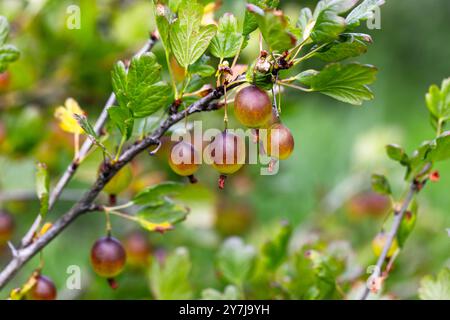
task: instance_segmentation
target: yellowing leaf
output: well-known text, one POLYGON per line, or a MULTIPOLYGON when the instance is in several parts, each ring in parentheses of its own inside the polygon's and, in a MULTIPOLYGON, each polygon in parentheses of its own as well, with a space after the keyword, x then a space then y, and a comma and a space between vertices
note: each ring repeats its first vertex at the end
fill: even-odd
POLYGON ((54 116, 58 119, 60 128, 65 131, 70 133, 77 134, 81 134, 85 132, 74 117, 74 114, 80 115, 84 115, 84 111, 80 107, 78 103, 73 98, 69 98, 65 100, 65 105, 57 107, 55 111, 54 116))
POLYGON ((42 236, 49 231, 52 226, 53 226, 52 223, 46 222, 48 223, 45 223, 39 232, 38 237, 41 237, 42 236))
POLYGON ((155 223, 150 222, 144 219, 139 219, 139 223, 141 226, 149 231, 154 231, 158 232, 163 233, 172 229, 173 229, 173 225, 170 223, 169 222, 155 223))

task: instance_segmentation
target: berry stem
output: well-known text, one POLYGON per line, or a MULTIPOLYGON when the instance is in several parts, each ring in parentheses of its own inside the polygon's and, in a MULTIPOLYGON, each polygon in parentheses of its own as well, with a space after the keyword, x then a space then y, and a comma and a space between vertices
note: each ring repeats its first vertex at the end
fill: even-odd
POLYGON ((225 185, 225 183, 227 176, 222 174, 221 174, 218 181, 218 185, 219 189, 224 189, 225 185))
POLYGON ((108 278, 107 281, 109 286, 114 290, 116 290, 118 287, 118 282, 113 278, 108 278))
POLYGON ((198 181, 198 179, 193 175, 189 175, 188 178, 190 183, 193 184, 197 183, 198 181))

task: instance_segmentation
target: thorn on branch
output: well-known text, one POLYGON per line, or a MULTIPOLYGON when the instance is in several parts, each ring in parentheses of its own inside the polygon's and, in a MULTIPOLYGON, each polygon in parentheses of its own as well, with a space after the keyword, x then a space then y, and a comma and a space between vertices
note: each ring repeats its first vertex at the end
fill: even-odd
POLYGON ((18 251, 10 241, 7 242, 7 243, 13 257, 13 258, 17 258, 19 256, 18 251))
POLYGON ((157 143, 157 145, 155 149, 151 150, 148 150, 148 152, 150 156, 154 156, 160 149, 162 145, 162 143, 158 138, 157 143))

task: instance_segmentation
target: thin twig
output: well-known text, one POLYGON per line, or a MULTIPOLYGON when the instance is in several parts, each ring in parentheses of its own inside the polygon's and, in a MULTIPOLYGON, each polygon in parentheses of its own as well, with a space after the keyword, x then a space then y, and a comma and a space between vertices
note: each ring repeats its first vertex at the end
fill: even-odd
MULTIPOLYGON (((411 184, 405 199, 402 204, 399 211, 395 212, 394 221, 392 222, 392 226, 387 236, 386 242, 384 246, 380 256, 379 255, 375 269, 376 274, 374 275, 378 277, 383 273, 382 268, 394 240, 397 235, 398 230, 405 214, 412 202, 416 193, 420 191, 420 186, 419 188, 418 183, 415 179, 411 184)), ((366 300, 370 293, 370 289, 366 286, 361 296, 360 300, 366 300)))

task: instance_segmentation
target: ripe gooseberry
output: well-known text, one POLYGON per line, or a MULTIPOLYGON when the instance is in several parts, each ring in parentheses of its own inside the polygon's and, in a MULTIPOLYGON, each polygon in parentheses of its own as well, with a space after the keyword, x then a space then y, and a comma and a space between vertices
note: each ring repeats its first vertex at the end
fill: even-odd
POLYGON ((14 221, 11 215, 8 213, 4 211, 0 211, 0 245, 4 244, 11 239, 14 229, 14 221))
POLYGON ((199 168, 197 161, 200 158, 198 153, 192 144, 184 141, 180 141, 173 146, 169 158, 169 165, 174 172, 181 176, 185 176, 189 177, 190 182, 193 183, 198 182, 193 175, 199 168))
POLYGON ((280 123, 276 123, 268 129, 267 139, 263 139, 265 144, 266 153, 270 156, 283 160, 287 159, 291 155, 294 148, 294 139, 290 131, 287 127, 280 123))
MULTIPOLYGON (((380 232, 373 240, 372 243, 372 247, 374 254, 378 257, 381 255, 384 248, 387 242, 387 236, 384 232, 380 232)), ((386 257, 388 258, 392 256, 397 250, 399 248, 398 243, 396 238, 394 238, 390 248, 389 249, 386 257)))
POLYGON ((388 197, 379 194, 371 191, 360 193, 352 197, 346 205, 347 210, 351 218, 352 217, 356 217, 371 216, 376 217, 385 214, 390 206, 390 202, 388 197))
POLYGON ((135 231, 137 232, 133 232, 126 237, 124 243, 127 259, 127 263, 132 266, 137 267, 144 267, 148 265, 151 257, 152 249, 147 237, 141 232, 135 231))
POLYGON ((47 277, 42 275, 38 275, 36 278, 36 282, 27 294, 27 298, 33 300, 55 300, 57 295, 57 291, 55 286, 53 282, 50 278, 47 277))
POLYGON ((91 263, 94 270, 99 276, 107 278, 113 288, 117 287, 113 279, 113 278, 122 272, 124 268, 126 261, 126 254, 125 250, 120 241, 115 238, 110 236, 106 236, 97 240, 94 244, 91 250, 91 263))
POLYGON ((122 167, 110 181, 105 185, 104 190, 106 192, 111 195, 116 195, 122 192, 128 187, 132 180, 132 173, 131 166, 129 165, 125 165, 127 166, 122 167))
POLYGON ((210 144, 212 165, 221 175, 219 181, 219 188, 223 189, 225 180, 227 175, 235 173, 242 167, 245 162, 245 145, 243 139, 239 136, 227 131, 225 131, 215 136, 214 141, 210 144))
POLYGON ((244 125, 251 128, 259 128, 264 126, 272 116, 272 103, 267 93, 256 86, 252 85, 241 89, 235 97, 234 108, 236 118, 244 125))

